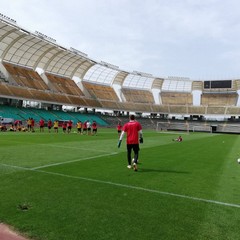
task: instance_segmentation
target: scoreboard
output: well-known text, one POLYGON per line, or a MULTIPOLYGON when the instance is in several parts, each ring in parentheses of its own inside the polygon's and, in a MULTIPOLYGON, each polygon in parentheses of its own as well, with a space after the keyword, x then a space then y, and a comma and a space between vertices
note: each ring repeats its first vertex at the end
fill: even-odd
POLYGON ((232 88, 232 80, 219 80, 217 81, 204 81, 204 89, 210 89, 225 88, 232 88))

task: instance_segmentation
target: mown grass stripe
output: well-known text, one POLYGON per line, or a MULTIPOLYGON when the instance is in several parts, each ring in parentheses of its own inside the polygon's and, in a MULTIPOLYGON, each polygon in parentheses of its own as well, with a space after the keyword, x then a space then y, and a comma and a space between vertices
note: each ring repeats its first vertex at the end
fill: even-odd
POLYGON ((41 173, 58 176, 74 179, 77 179, 86 181, 93 182, 115 186, 141 191, 153 193, 180 198, 186 199, 194 201, 209 203, 217 205, 225 206, 227 207, 240 208, 240 205, 238 204, 229 203, 207 199, 200 198, 184 195, 168 192, 167 192, 151 189, 135 186, 118 183, 111 182, 109 181, 105 181, 97 179, 75 176, 64 174, 39 170, 41 168, 27 168, 18 166, 14 166, 5 164, 0 164, 0 165, 8 167, 16 168, 17 169, 31 171, 41 173))
POLYGON ((31 168, 31 170, 35 170, 44 168, 49 167, 55 166, 62 165, 66 164, 71 163, 82 161, 94 159, 102 157, 105 157, 115 155, 118 153, 116 152, 112 152, 114 153, 105 154, 89 157, 77 159, 69 161, 61 162, 54 163, 40 166, 39 167, 31 168))

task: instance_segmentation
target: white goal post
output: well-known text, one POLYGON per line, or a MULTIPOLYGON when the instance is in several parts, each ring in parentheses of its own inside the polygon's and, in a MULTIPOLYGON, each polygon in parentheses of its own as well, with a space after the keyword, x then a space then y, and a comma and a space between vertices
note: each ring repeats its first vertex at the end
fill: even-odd
POLYGON ((156 131, 159 132, 184 132, 189 133, 189 124, 185 122, 157 122, 157 124, 156 131))

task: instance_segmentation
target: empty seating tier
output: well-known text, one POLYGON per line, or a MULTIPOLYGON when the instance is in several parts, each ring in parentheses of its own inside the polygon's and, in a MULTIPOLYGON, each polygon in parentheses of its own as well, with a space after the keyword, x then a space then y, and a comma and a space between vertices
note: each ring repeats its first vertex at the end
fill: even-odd
POLYGON ((91 96, 95 99, 104 100, 119 101, 119 100, 113 88, 109 86, 96 84, 91 83, 84 81, 82 83, 83 85, 87 90, 91 96))
POLYGON ((25 68, 7 63, 3 63, 4 66, 12 78, 19 86, 31 88, 41 90, 49 90, 48 86, 46 84, 39 75, 38 73, 31 69, 25 68))
POLYGON ((132 89, 122 88, 122 92, 124 95, 126 99, 126 101, 136 103, 149 103, 153 104, 154 103, 154 99, 152 93, 150 91, 144 90, 138 90, 132 89))
POLYGON ((81 90, 74 81, 69 78, 59 76, 48 73, 46 73, 46 75, 51 84, 51 85, 55 88, 51 90, 54 90, 60 93, 72 95, 79 96, 84 96, 83 92, 81 90))
POLYGON ((238 95, 237 93, 203 93, 202 96, 201 101, 201 105, 214 106, 236 106, 238 95))
POLYGON ((162 104, 165 105, 192 105, 193 100, 192 99, 192 94, 190 93, 186 93, 168 92, 162 92, 161 94, 162 104))

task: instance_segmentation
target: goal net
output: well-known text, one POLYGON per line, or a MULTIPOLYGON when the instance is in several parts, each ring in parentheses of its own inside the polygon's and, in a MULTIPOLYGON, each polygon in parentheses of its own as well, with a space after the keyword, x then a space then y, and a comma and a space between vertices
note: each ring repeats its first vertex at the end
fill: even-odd
POLYGON ((189 125, 188 123, 178 122, 157 122, 157 124, 156 131, 159 132, 184 132, 189 133, 189 125))

